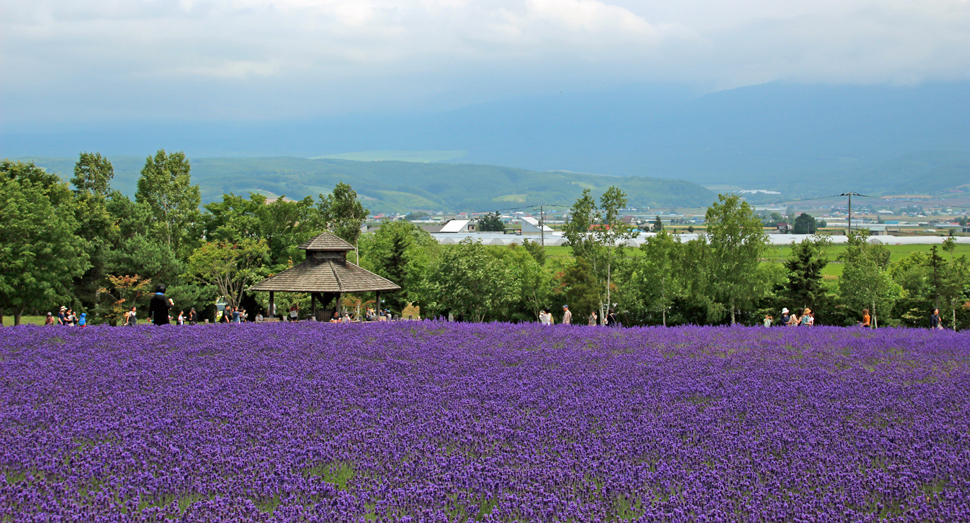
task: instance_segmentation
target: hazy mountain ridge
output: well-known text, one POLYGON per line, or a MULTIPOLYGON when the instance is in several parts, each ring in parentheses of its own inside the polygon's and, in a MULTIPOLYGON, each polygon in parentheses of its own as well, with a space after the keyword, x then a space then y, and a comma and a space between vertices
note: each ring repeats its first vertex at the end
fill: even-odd
POLYGON ((462 163, 511 166, 534 171, 560 170, 688 181, 703 185, 728 185, 750 189, 772 189, 789 199, 853 191, 877 194, 943 192, 966 183, 970 176, 970 82, 953 82, 909 86, 764 84, 697 96, 680 85, 631 86, 598 92, 569 92, 498 101, 439 113, 356 115, 288 122, 95 125, 81 132, 27 134, 0 133, 0 154, 8 156, 73 156, 84 149, 109 154, 147 154, 160 147, 185 151, 191 158, 236 156, 315 157, 365 151, 468 151, 462 163))
MULTIPOLYGON (((717 197, 702 186, 688 182, 640 177, 618 177, 566 172, 539 172, 487 165, 424 163, 392 161, 361 162, 348 160, 279 157, 275 158, 205 158, 191 159, 193 181, 200 185, 203 202, 218 200, 225 193, 246 194, 253 191, 297 199, 329 192, 339 182, 349 183, 361 196, 366 206, 373 212, 421 210, 455 210, 488 211, 538 204, 569 207, 587 187, 597 196, 611 185, 617 185, 628 194, 630 205, 636 207, 706 206, 717 197)), ((111 157, 116 172, 113 187, 132 195, 146 159, 136 157, 111 157)), ((60 158, 27 158, 40 166, 70 178, 75 160, 60 158)))

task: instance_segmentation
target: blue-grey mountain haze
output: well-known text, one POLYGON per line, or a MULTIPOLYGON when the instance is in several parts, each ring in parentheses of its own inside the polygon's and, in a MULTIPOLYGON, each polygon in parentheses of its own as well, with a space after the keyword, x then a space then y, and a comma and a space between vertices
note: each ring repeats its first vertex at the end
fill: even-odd
POLYGON ((565 92, 480 104, 443 112, 359 114, 328 118, 256 123, 102 124, 67 133, 3 134, 0 151, 4 156, 76 157, 79 151, 99 151, 106 154, 146 156, 159 148, 184 151, 192 158, 281 156, 312 157, 366 150, 464 150, 468 154, 451 162, 489 164, 542 171, 563 170, 618 176, 641 176, 689 181, 705 185, 779 190, 788 199, 850 190, 876 194, 938 192, 970 182, 970 83, 954 82, 901 86, 840 86, 775 83, 745 87, 698 96, 685 86, 668 84, 639 85, 595 92, 565 92))

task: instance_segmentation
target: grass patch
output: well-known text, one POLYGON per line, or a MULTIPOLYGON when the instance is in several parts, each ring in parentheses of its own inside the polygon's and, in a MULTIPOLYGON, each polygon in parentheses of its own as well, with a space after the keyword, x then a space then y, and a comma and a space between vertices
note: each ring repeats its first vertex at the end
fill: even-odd
POLYGON ((324 481, 333 485, 339 490, 344 491, 348 490, 348 483, 356 477, 356 471, 352 463, 336 461, 311 467, 304 470, 303 477, 310 477, 312 476, 321 477, 324 481))

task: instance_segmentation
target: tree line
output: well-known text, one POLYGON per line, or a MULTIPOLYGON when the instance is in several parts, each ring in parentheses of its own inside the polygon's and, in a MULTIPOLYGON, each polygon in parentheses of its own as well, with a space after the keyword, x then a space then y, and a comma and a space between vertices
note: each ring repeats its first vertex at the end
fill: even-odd
MULTIPOLYGON (((860 322, 862 309, 870 309, 875 325, 929 326, 929 312, 938 307, 949 326, 970 326, 970 260, 955 255, 952 241, 892 264, 887 247, 870 242, 865 233, 853 234, 838 260, 845 269, 836 284, 826 281, 822 271, 829 262, 830 242, 822 235, 794 245, 784 265, 765 261, 768 244, 762 220, 750 205, 734 195, 723 195, 706 210, 707 232, 688 242, 661 229, 637 248, 626 244, 638 232, 622 221, 621 210, 627 205, 626 194, 612 186, 597 200, 588 189, 573 205, 563 232, 573 256, 548 256, 541 244, 526 239, 516 246, 488 246, 467 239, 456 245, 441 245, 410 221, 384 221, 374 233, 360 233, 368 212, 350 185, 340 182, 331 193, 295 200, 224 194, 221 200, 202 205, 198 186, 191 183, 191 166, 183 153, 160 151, 146 159, 133 199, 111 188, 114 168, 100 153, 81 153, 69 183, 27 162, 0 161, 0 313, 19 317, 65 305, 88 312, 91 323, 117 323, 126 309, 146 304, 156 283, 166 283, 178 310, 194 307, 210 318, 217 298, 252 311, 265 310, 267 297, 245 292, 251 284, 303 261, 305 253, 296 246, 327 229, 356 246, 352 261, 402 286, 402 291, 383 295, 384 304, 367 303, 371 296, 344 296, 345 307, 377 306, 401 315, 408 306, 419 306, 422 316, 449 316, 466 321, 536 321, 542 309, 561 315, 561 305, 569 304, 576 324, 595 313, 602 319, 610 308, 624 325, 761 324, 766 315, 809 307, 816 312, 817 324, 850 325, 860 322)), ((280 293, 277 304, 295 303, 306 311, 308 295, 280 293)))
POLYGON ((110 186, 115 172, 109 160, 97 153, 81 153, 69 182, 30 163, 3 160, 0 165, 0 322, 5 314, 13 315, 16 325, 24 314, 35 314, 62 305, 87 312, 93 323, 118 323, 131 306, 145 306, 157 283, 165 283, 177 309, 211 311, 218 296, 234 307, 248 301, 252 311, 260 304, 244 291, 252 283, 304 260, 305 253, 295 247, 327 229, 355 244, 367 212, 350 185, 339 183, 330 194, 293 201, 281 197, 272 201, 257 193, 245 197, 224 193, 222 200, 202 205, 199 186, 192 183, 190 163, 183 153, 160 150, 145 160, 133 199, 110 186))

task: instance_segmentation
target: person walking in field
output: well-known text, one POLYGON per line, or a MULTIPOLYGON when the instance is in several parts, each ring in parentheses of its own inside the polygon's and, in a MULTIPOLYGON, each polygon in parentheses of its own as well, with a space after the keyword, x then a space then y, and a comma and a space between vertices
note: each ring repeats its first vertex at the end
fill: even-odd
POLYGON ((298 317, 298 311, 299 309, 297 304, 293 303, 290 308, 289 311, 289 320, 292 321, 297 321, 298 317))
POLYGON ((868 309, 866 307, 862 312, 862 320, 860 326, 866 328, 870 328, 871 324, 871 317, 868 309))
POLYGON ((55 320, 51 312, 47 312, 47 315, 45 321, 45 326, 51 325, 55 325, 55 320))
POLYGON ((563 315, 563 319, 562 324, 566 325, 570 325, 572 316, 571 312, 568 307, 568 305, 563 305, 564 312, 563 315))
POLYGON ((596 312, 597 311, 593 311, 589 317, 588 324, 590 326, 596 326, 598 323, 598 316, 596 312))
POLYGON ((125 326, 134 326, 137 324, 136 311, 136 307, 132 306, 130 310, 125 313, 122 325, 125 326))
POLYGON ((782 312, 782 313, 780 317, 780 324, 783 325, 788 325, 790 318, 790 316, 789 309, 783 307, 782 312))
POLYGON ((931 330, 943 330, 940 314, 938 309, 934 309, 930 317, 931 330))
POLYGON ((773 322, 773 318, 770 314, 766 314, 765 318, 763 322, 765 328, 770 328, 773 322))
POLYGON ((539 314, 539 321, 541 325, 547 325, 549 324, 547 312, 543 309, 542 309, 539 314))
POLYGON ((174 305, 173 301, 165 296, 166 285, 160 283, 156 288, 156 293, 152 298, 149 305, 149 317, 152 323, 156 325, 170 325, 169 312, 174 305))

